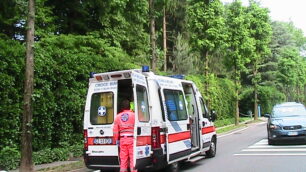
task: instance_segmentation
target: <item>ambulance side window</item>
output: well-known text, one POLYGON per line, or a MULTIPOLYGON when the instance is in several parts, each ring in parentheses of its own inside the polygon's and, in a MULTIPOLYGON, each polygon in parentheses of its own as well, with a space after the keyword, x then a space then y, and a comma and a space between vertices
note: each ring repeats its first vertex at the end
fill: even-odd
POLYGON ((201 97, 200 100, 201 108, 203 115, 202 113, 203 117, 204 118, 209 118, 209 114, 206 106, 203 99, 201 97))
POLYGON ((100 125, 109 124, 113 123, 114 119, 114 97, 113 92, 104 92, 102 93, 96 93, 92 94, 91 100, 90 117, 90 121, 92 125, 100 125))
POLYGON ((176 90, 164 90, 164 93, 167 110, 168 118, 169 121, 171 121, 186 120, 187 118, 187 113, 186 109, 185 102, 182 91, 176 90))
POLYGON ((148 98, 146 88, 142 86, 138 85, 136 86, 137 98, 137 104, 138 116, 138 120, 142 122, 148 122, 150 119, 148 102, 148 98))

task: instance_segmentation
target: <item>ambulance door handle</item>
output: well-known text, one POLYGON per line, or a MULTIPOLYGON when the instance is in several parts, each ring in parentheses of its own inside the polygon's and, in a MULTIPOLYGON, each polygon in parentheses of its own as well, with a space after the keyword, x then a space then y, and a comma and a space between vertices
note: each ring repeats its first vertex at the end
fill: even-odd
POLYGON ((141 135, 141 127, 137 127, 137 135, 141 135))
POLYGON ((190 130, 191 126, 191 124, 187 124, 187 130, 190 130))
POLYGON ((202 124, 203 124, 203 128, 206 124, 206 123, 204 120, 202 124))

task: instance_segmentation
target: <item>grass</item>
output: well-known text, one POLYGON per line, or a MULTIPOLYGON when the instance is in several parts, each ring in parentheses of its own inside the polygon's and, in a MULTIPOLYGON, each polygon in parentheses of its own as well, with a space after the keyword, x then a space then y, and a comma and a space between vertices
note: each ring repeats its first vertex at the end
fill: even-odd
POLYGON ((80 161, 72 163, 59 166, 46 168, 38 170, 40 172, 65 172, 79 169, 84 168, 85 168, 84 162, 85 161, 81 160, 80 161))
POLYGON ((218 133, 216 134, 226 133, 226 132, 234 130, 240 128, 246 127, 246 124, 240 124, 236 126, 234 125, 229 126, 222 128, 221 128, 216 131, 218 133))
MULTIPOLYGON (((216 120, 214 123, 217 128, 220 127, 222 127, 234 124, 235 122, 235 118, 228 118, 224 119, 216 120)), ((240 117, 239 120, 239 122, 243 122, 248 121, 253 119, 254 118, 246 117, 240 117)))

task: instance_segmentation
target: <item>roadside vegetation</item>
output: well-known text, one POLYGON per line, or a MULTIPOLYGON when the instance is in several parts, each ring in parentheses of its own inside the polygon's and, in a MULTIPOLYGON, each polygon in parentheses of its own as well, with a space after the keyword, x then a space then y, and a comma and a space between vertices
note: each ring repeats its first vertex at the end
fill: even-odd
MULTIPOLYGON (((224 4, 219 0, 190 0, 152 1, 155 8, 149 7, 148 0, 140 0, 132 3, 128 0, 90 1, 37 0, 35 7, 35 40, 34 91, 31 98, 33 105, 33 119, 29 124, 32 128, 33 162, 39 164, 68 159, 75 156, 81 156, 83 138, 83 114, 88 82, 89 73, 139 68, 143 65, 150 65, 152 70, 160 75, 184 74, 186 78, 195 82, 210 108, 216 111, 218 115, 217 126, 232 124, 240 125, 241 114, 253 113, 257 119, 257 105, 261 106, 261 114, 270 112, 274 104, 285 101, 294 101, 306 103, 306 60, 305 56, 306 40, 303 32, 291 23, 272 21, 269 15, 268 9, 262 8, 259 3, 253 1, 246 7, 240 1, 224 4), (156 27, 148 25, 153 19, 156 27)), ((0 122, 0 170, 16 169, 20 162, 23 102, 23 93, 25 78, 25 38, 27 18, 27 0, 2 0, 0 4, 0 122)))

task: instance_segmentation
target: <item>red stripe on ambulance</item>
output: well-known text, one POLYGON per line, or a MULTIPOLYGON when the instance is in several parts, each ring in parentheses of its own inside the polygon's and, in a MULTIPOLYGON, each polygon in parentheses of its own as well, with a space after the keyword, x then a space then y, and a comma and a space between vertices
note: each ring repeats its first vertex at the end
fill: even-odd
POLYGON ((185 131, 185 132, 170 134, 168 136, 168 142, 171 143, 183 140, 190 139, 191 137, 190 131, 185 131))
POLYGON ((210 133, 215 131, 215 127, 213 126, 208 127, 202 128, 202 134, 205 134, 210 133))
MULTIPOLYGON (((144 146, 153 144, 151 142, 151 136, 137 136, 137 146, 144 146)), ((166 136, 164 135, 160 135, 160 139, 162 145, 163 144, 166 142, 166 136)))

